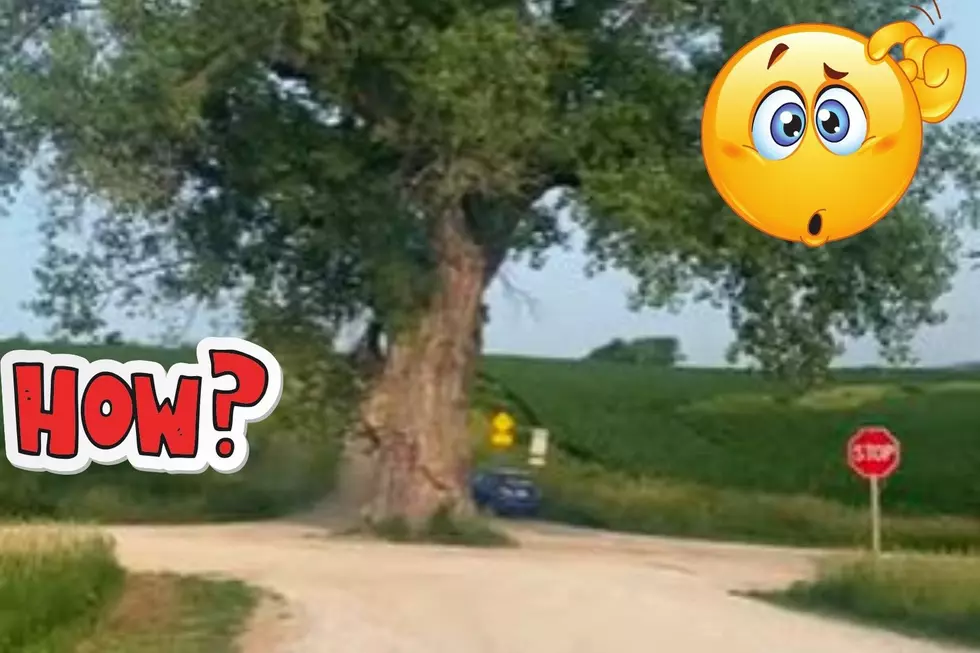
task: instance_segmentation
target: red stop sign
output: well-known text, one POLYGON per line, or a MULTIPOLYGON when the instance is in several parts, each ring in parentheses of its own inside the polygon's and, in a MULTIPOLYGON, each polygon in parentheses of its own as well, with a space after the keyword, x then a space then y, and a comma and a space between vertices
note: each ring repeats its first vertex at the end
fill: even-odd
POLYGON ((867 479, 888 477, 899 467, 901 451, 900 442, 884 427, 862 427, 849 439, 847 447, 847 458, 849 466, 859 475, 867 479))

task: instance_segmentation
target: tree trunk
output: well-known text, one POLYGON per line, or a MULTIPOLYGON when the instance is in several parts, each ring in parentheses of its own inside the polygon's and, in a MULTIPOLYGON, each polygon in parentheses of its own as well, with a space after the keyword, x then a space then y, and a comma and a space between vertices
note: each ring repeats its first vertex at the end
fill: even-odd
POLYGON ((436 512, 443 508, 455 515, 468 514, 472 509, 467 478, 472 450, 468 432, 469 393, 479 353, 482 297, 489 276, 486 255, 470 236, 461 210, 453 210, 440 222, 435 237, 439 257, 438 280, 429 304, 408 330, 391 335, 384 367, 366 396, 361 412, 362 426, 360 433, 372 442, 372 472, 362 516, 375 523, 399 518, 415 530, 423 527, 436 512))

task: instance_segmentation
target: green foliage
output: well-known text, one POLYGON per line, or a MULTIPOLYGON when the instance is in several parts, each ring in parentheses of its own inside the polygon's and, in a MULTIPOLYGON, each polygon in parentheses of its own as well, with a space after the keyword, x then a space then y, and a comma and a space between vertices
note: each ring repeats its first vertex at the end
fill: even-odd
POLYGON ((230 305, 250 316, 284 315, 328 339, 335 325, 371 309, 390 325, 427 304, 437 264, 451 264, 433 239, 450 215, 463 212, 468 238, 486 261, 489 278, 508 253, 528 252, 535 258, 565 237, 556 217, 566 207, 584 230, 596 267, 620 266, 637 276, 636 302, 660 305, 689 291, 728 306, 738 339, 731 355, 752 357, 766 370, 805 381, 821 375, 845 336, 875 335, 891 356, 904 357, 914 328, 941 320, 932 303, 947 289, 955 255, 954 228, 976 216, 977 126, 967 123, 930 129, 922 169, 909 196, 880 225, 853 239, 815 251, 759 235, 731 215, 711 188, 698 149, 699 108, 711 79, 729 55, 763 30, 799 21, 836 22, 868 34, 888 21, 913 15, 900 0, 834 0, 751 2, 744 0, 581 0, 559 3, 511 3, 495 0, 365 2, 361 0, 231 0, 204 2, 116 0, 0 0, 0 84, 6 96, 0 107, 0 184, 11 190, 27 168, 37 172, 54 206, 43 227, 48 248, 38 273, 42 294, 34 308, 65 332, 82 335, 105 327, 98 309, 107 298, 131 312, 195 301, 230 305), (950 215, 934 212, 929 200, 955 186, 965 199, 950 215), (560 191, 558 204, 535 203, 548 190, 560 191))
MULTIPOLYGON (((226 476, 209 470, 199 475, 173 475, 138 472, 125 463, 110 467, 93 465, 81 475, 63 476, 18 470, 5 461, 0 464, 0 516, 140 522, 214 520, 271 517, 296 510, 321 498, 332 489, 341 436, 349 421, 354 392, 353 379, 343 362, 308 343, 287 339, 278 333, 279 346, 270 346, 284 370, 284 391, 277 409, 269 418, 248 428, 250 452, 248 464, 238 473, 226 476)), ((102 357, 118 360, 152 360, 167 365, 196 359, 193 351, 132 346, 64 345, 8 341, 0 344, 0 352, 16 348, 41 348, 48 351, 72 353, 94 360, 102 357)))
POLYGON ((111 543, 103 538, 91 535, 79 536, 71 532, 48 529, 8 527, 0 532, 0 648, 4 651, 30 653, 58 653, 69 649, 78 633, 90 629, 99 618, 107 605, 117 597, 125 574, 115 560, 111 543))
POLYGON ((533 408, 535 417, 551 431, 554 445, 576 459, 629 475, 729 492, 812 497, 861 509, 867 505, 867 486, 847 468, 844 457, 847 438, 862 424, 883 424, 891 428, 903 443, 903 461, 900 470, 883 485, 883 505, 887 515, 980 515, 980 489, 974 479, 980 462, 980 446, 975 435, 980 379, 971 371, 840 371, 833 381, 804 395, 786 395, 778 383, 741 371, 683 369, 669 370, 586 361, 570 362, 492 357, 484 362, 487 373, 533 408))
POLYGON ((868 557, 831 560, 825 563, 815 581, 798 583, 785 592, 763 596, 780 604, 823 612, 885 626, 906 633, 941 638, 969 646, 980 646, 980 561, 976 557, 956 556, 899 556, 880 559, 868 557))
POLYGON ((683 360, 679 340, 672 337, 652 337, 635 339, 628 342, 618 338, 594 350, 588 354, 587 359, 598 361, 618 362, 663 367, 672 367, 683 360))

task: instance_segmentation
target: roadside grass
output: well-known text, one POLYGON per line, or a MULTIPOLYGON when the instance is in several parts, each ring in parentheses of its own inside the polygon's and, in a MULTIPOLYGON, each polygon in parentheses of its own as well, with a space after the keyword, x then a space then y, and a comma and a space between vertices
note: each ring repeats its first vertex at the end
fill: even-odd
MULTIPOLYGON (((581 463, 557 452, 546 467, 536 472, 543 494, 543 516, 548 519, 589 527, 649 534, 812 547, 866 547, 869 537, 868 510, 813 496, 776 494, 725 489, 674 480, 631 476, 593 464, 581 463)), ((980 550, 980 520, 957 516, 934 516, 896 515, 887 511, 887 494, 882 527, 886 546, 910 550, 947 552, 980 550)))
POLYGON ((165 575, 126 574, 115 559, 113 541, 95 530, 79 526, 30 524, 0 527, 0 652, 17 653, 233 653, 235 641, 255 604, 256 594, 242 583, 165 575))
POLYGON ((831 559, 824 562, 814 580, 799 582, 785 591, 774 593, 757 593, 752 595, 782 606, 807 610, 884 627, 906 634, 944 640, 968 646, 980 646, 980 558, 954 555, 899 555, 885 555, 877 560, 870 556, 831 559))
POLYGON ((91 633, 75 648, 73 653, 234 653, 237 649, 236 643, 257 601, 258 593, 241 582, 161 574, 133 574, 127 578, 119 600, 104 616, 91 633))
POLYGON ((97 622, 104 608, 120 594, 125 574, 114 559, 112 541, 84 529, 40 526, 13 526, 0 529, 0 651, 15 653, 62 653, 71 649, 71 645, 97 622))

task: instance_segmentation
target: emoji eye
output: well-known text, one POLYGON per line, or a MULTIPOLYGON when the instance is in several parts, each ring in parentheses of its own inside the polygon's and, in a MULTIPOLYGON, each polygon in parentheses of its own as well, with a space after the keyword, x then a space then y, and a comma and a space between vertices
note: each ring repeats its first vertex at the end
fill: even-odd
POLYGON ((785 87, 775 89, 763 98, 755 114, 752 129, 752 137, 754 145, 759 154, 765 158, 772 160, 784 159, 794 152, 800 143, 806 127, 806 112, 801 98, 794 90, 785 87))
POLYGON ((842 87, 830 87, 820 94, 816 102, 815 121, 818 135, 823 144, 833 153, 841 156, 855 153, 864 142, 867 135, 867 119, 861 103, 853 93, 842 87))

